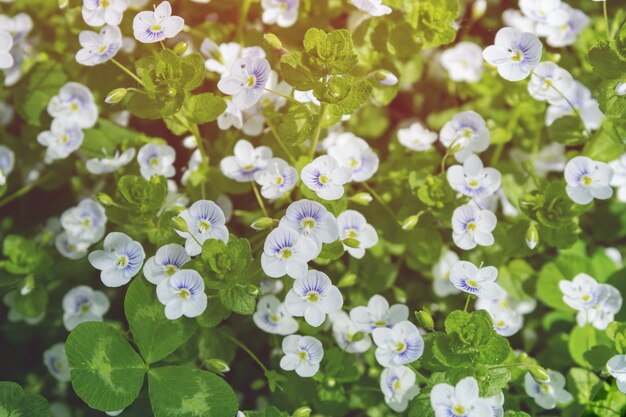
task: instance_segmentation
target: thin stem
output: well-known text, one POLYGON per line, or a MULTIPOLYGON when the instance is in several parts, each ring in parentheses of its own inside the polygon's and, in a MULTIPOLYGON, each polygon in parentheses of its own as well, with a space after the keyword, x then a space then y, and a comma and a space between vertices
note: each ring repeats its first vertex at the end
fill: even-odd
POLYGON ((305 104, 300 102, 289 96, 267 88, 264 88, 264 91, 278 96, 283 98, 292 103, 300 106, 309 111, 309 109, 305 104))
POLYGON ((201 39, 207 38, 207 35, 198 30, 191 27, 187 25, 184 25, 183 30, 185 32, 197 37, 201 39))
POLYGON ((258 203, 265 217, 268 217, 268 213, 265 206, 256 184, 253 180, 251 183, 252 184, 252 188, 253 190, 258 203))
POLYGON ((607 7, 607 1, 605 0, 606 1, 602 1, 603 5, 603 12, 606 26, 607 30, 607 38, 610 43, 611 41, 611 29, 609 23, 607 7))
POLYGON ((32 182, 25 185, 21 188, 13 193, 14 194, 9 195, 0 201, 0 208, 17 199, 25 195, 46 179, 50 176, 41 177, 32 182))
POLYGON ((321 131, 321 126, 323 121, 325 117, 327 108, 326 103, 322 102, 320 105, 318 123, 313 134, 309 151, 309 155, 311 159, 313 159, 319 139, 321 131))
POLYGON ((414 372, 416 376, 419 380, 427 385, 430 385, 430 380, 419 371, 411 364, 409 364, 410 369, 414 372))
POLYGON ((267 123, 274 137, 280 146, 287 156, 291 163, 295 165, 296 161, 295 157, 294 156, 282 140, 278 134, 274 125, 268 120, 267 119, 267 123))
POLYGON ((247 17, 251 3, 251 0, 242 0, 241 7, 239 11, 239 20, 237 30, 237 38, 240 44, 244 47, 244 32, 245 22, 247 21, 247 17))
POLYGON ((223 332, 221 332, 224 337, 229 340, 242 349, 258 364, 265 373, 269 372, 268 368, 264 365, 258 357, 245 345, 236 338, 222 331, 223 332))
POLYGON ((140 85, 144 86, 143 82, 142 81, 136 74, 129 70, 123 65, 118 61, 112 57, 111 62, 117 66, 128 75, 140 84, 140 85))
POLYGON ((466 304, 465 302, 464 312, 467 312, 468 310, 471 298, 471 294, 468 293, 467 295, 466 304))
POLYGON ((364 187, 374 198, 378 203, 382 205, 385 209, 394 219, 396 218, 396 214, 395 213, 384 200, 372 187, 367 184, 367 183, 364 182, 362 183, 364 187))
POLYGON ((441 166, 441 172, 442 174, 445 170, 445 164, 448 157, 449 156, 449 152, 447 150, 446 152, 443 158, 442 157, 441 166))

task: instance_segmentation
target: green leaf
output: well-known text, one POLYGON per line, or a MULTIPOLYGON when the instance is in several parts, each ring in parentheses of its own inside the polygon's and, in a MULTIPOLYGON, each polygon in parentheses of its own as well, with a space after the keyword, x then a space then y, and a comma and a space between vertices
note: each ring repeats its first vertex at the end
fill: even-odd
POLYGON ((211 93, 202 93, 200 94, 191 96, 185 103, 184 111, 188 120, 193 123, 199 124, 203 124, 211 122, 215 120, 223 113, 226 108, 226 103, 224 99, 211 93))
POLYGON ((203 313, 203 314, 196 318, 199 325, 205 328, 211 328, 216 326, 224 320, 228 318, 231 312, 229 309, 225 308, 220 299, 213 299, 208 302, 207 307, 203 313))
POLYGON ((24 295, 18 292, 16 295, 15 308, 21 315, 27 318, 34 318, 42 316, 45 313, 48 302, 48 292, 43 285, 36 285, 34 289, 28 293, 24 295))
POLYGON ((593 397, 594 389, 595 385, 600 381, 595 373, 581 368, 571 368, 566 376, 568 381, 567 386, 570 387, 572 394, 579 404, 586 404, 590 402, 593 397))
POLYGON ((72 385, 77 395, 91 407, 103 411, 117 411, 130 405, 138 396, 142 386, 146 367, 141 358, 119 332, 108 324, 97 322, 87 322, 79 325, 69 334, 65 347, 71 371, 71 377, 72 385))
POLYGON ((149 394, 153 412, 155 417, 220 417, 235 416, 238 409, 237 397, 231 387, 221 378, 210 372, 178 366, 169 366, 153 369, 148 372, 149 394))
POLYGON ((156 287, 139 277, 134 279, 128 289, 124 302, 124 310, 134 339, 144 359, 148 364, 156 362, 166 357, 187 341, 193 334, 197 327, 195 321, 184 318, 173 320, 167 319, 164 314, 164 307, 158 300, 156 296, 156 287))
MULTIPOLYGON (((597 356, 606 354, 603 352, 591 352, 592 347, 598 347, 600 346, 611 347, 612 343, 606 334, 595 329, 590 325, 586 325, 582 327, 576 326, 571 333, 568 344, 570 354, 573 360, 582 367, 594 369, 594 366, 586 359, 589 358, 597 365, 597 356)), ((603 362, 602 367, 607 363, 603 362)))
POLYGON ((250 294, 244 286, 236 285, 219 291, 220 300, 224 307, 238 314, 245 315, 250 315, 255 312, 256 304, 256 295, 250 294))
POLYGON ((563 116, 555 120, 548 128, 548 134, 552 140, 569 146, 584 144, 589 139, 583 133, 585 130, 584 126, 579 117, 575 116, 563 116))
POLYGON ((305 35, 303 43, 305 50, 305 63, 313 73, 319 76, 343 74, 347 74, 355 67, 358 62, 357 56, 355 52, 350 32, 345 29, 340 29, 327 33, 320 29, 314 28, 310 28, 305 35))
POLYGON ((123 127, 105 119, 99 119, 97 126, 93 128, 84 131, 84 139, 81 148, 81 153, 88 157, 96 157, 101 158, 105 156, 110 157, 120 150, 120 146, 125 143, 129 147, 133 145, 139 145, 141 142, 142 135, 132 130, 123 127))
POLYGON ((574 278, 570 276, 566 277, 556 264, 552 262, 545 264, 539 273, 536 289, 536 294, 540 301, 549 306, 555 309, 570 312, 573 310, 563 302, 563 295, 559 287, 559 281, 574 278))
POLYGON ((621 78, 626 71, 625 68, 625 62, 621 60, 618 54, 612 49, 608 43, 603 41, 589 50, 588 55, 589 61, 593 67, 593 73, 598 76, 605 79, 614 79, 621 78))
POLYGON ((50 406, 45 398, 36 394, 25 394, 21 386, 12 382, 0 381, 0 417, 50 417, 50 406))
POLYGON ((216 239, 208 239, 203 243, 202 254, 202 258, 204 262, 208 263, 216 278, 233 282, 237 282, 237 278, 244 272, 252 260, 250 242, 244 238, 238 238, 231 234, 227 244, 220 240, 216 239))
POLYGON ((125 175, 118 182, 118 191, 127 202, 133 206, 133 210, 139 213, 135 214, 143 214, 142 218, 152 218, 162 207, 168 194, 167 187, 167 182, 165 177, 153 175, 149 181, 141 176, 131 175, 125 175))
POLYGON ((51 60, 47 60, 35 65, 28 75, 17 87, 13 95, 17 112, 23 117, 28 124, 35 126, 41 126, 41 115, 46 108, 51 98, 58 93, 61 88, 68 80, 60 64, 51 60))

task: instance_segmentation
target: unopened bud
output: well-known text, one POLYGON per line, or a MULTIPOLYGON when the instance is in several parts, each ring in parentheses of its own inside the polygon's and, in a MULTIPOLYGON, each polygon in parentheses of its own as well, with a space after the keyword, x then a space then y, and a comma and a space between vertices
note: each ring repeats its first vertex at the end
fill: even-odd
POLYGON ((251 295, 253 296, 257 296, 258 295, 260 290, 259 289, 258 287, 250 284, 246 286, 246 292, 251 295))
POLYGON ((176 217, 173 217, 172 220, 171 219, 174 228, 182 232, 189 232, 188 226, 186 220, 179 216, 176 217))
POLYGON ((415 311, 415 316, 419 323, 423 328, 427 330, 432 331, 434 330, 434 322, 432 316, 429 311, 425 310, 420 310, 419 312, 415 311))
POLYGON ((111 197, 108 195, 104 193, 100 192, 96 196, 97 201, 105 207, 112 206, 114 203, 111 197))
POLYGON ((382 85, 387 86, 393 86, 397 84, 398 80, 397 76, 390 72, 386 70, 380 70, 376 71, 375 76, 376 80, 382 85))
POLYGON ((529 371, 535 380, 539 383, 548 383, 552 380, 551 379, 546 370, 540 366, 536 365, 538 366, 533 366, 529 368, 529 371))
POLYGON ((253 222, 250 226, 251 228, 255 230, 260 231, 272 228, 276 226, 278 222, 277 220, 267 217, 261 217, 253 222))
POLYGON ((294 411, 292 417, 309 417, 312 411, 311 407, 303 406, 294 411))
POLYGON ((213 358, 206 361, 206 365, 210 368, 209 369, 215 372, 224 373, 230 371, 230 369, 228 365, 225 361, 215 358, 213 358))
POLYGON ((448 149, 448 153, 449 155, 453 155, 457 153, 462 147, 462 145, 461 141, 457 140, 456 141, 452 143, 450 147, 448 149))
POLYGON ((69 0, 58 0, 58 7, 61 9, 63 9, 67 7, 69 3, 69 0))
POLYGON ((481 18, 485 13, 487 8, 487 0, 475 0, 472 5, 471 15, 473 20, 477 20, 481 18))
POLYGON ((32 274, 25 279, 23 286, 20 289, 20 294, 23 296, 28 295, 35 287, 34 278, 32 274))
POLYGON ((616 95, 621 96, 622 96, 626 95, 626 82, 621 82, 616 85, 615 90, 616 95))
POLYGON ((282 50, 283 48, 282 42, 280 40, 275 34, 272 33, 268 33, 263 36, 264 40, 268 46, 274 49, 278 50, 282 50))
POLYGON ((370 204, 373 200, 372 196, 369 193, 365 192, 360 192, 351 197, 350 196, 350 200, 358 204, 366 206, 370 204))
POLYGON ((125 88, 118 88, 109 92, 105 99, 105 102, 109 104, 113 104, 118 103, 123 100, 126 95, 128 90, 125 88))
POLYGON ((531 224, 527 230, 526 235, 526 243, 528 247, 532 250, 536 247, 539 241, 539 236, 538 231, 535 225, 531 224))
POLYGON ((329 378, 326 382, 328 387, 332 388, 336 386, 336 382, 338 382, 333 378, 329 378))
POLYGON ((413 230, 417 224, 420 216, 414 215, 405 219, 402 223, 402 229, 405 230, 413 230))
POLYGON ((180 56, 184 54, 187 51, 188 47, 189 46, 187 42, 181 41, 175 45, 174 50, 175 53, 180 56))
POLYGON ((351 248, 359 248, 360 246, 360 241, 357 239, 351 238, 347 238, 342 241, 342 243, 345 245, 351 248))

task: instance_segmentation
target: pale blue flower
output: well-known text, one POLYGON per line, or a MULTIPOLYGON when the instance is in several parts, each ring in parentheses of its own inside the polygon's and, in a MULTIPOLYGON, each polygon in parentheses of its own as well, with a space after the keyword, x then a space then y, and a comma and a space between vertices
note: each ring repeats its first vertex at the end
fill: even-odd
POLYGON ((145 253, 140 243, 131 239, 130 237, 123 233, 115 232, 110 232, 104 240, 104 250, 97 250, 89 254, 88 259, 92 266, 97 269, 101 270, 101 279, 104 285, 111 287, 118 287, 126 284, 139 272, 143 263, 145 257, 145 253))
POLYGON ((185 220, 188 228, 188 232, 176 230, 177 234, 186 239, 185 246, 187 253, 191 256, 195 256, 200 254, 202 250, 201 245, 208 239, 218 239, 227 244, 229 236, 228 231, 225 225, 225 217, 221 208, 213 202, 208 200, 199 200, 191 205, 188 209, 180 213, 178 216, 185 220))
POLYGON ((168 244, 158 249, 155 255, 147 260, 143 269, 143 272, 147 280, 154 284, 158 285, 161 282, 170 278, 184 266, 191 259, 184 247, 178 244, 168 244))

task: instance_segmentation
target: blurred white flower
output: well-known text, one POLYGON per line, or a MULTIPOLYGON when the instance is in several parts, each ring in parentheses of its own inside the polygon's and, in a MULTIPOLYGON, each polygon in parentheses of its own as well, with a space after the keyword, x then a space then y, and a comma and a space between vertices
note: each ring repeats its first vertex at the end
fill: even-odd
POLYGON ((135 38, 142 43, 155 43, 166 39, 175 37, 183 29, 184 21, 180 16, 172 16, 172 9, 169 1, 163 1, 156 7, 154 11, 143 11, 138 13, 133 20, 133 29, 135 38))
POLYGON ((479 45, 471 42, 460 42, 453 47, 445 50, 441 55, 440 59, 441 63, 447 71, 451 80, 457 82, 478 82, 482 78, 483 66, 482 50, 479 45))
POLYGON ((577 204, 587 204, 596 199, 604 200, 609 198, 613 195, 613 190, 610 185, 612 180, 613 172, 612 168, 606 163, 595 161, 587 157, 581 156, 577 156, 570 160, 565 167, 564 174, 565 180, 567 184, 566 191, 569 197, 577 204))

